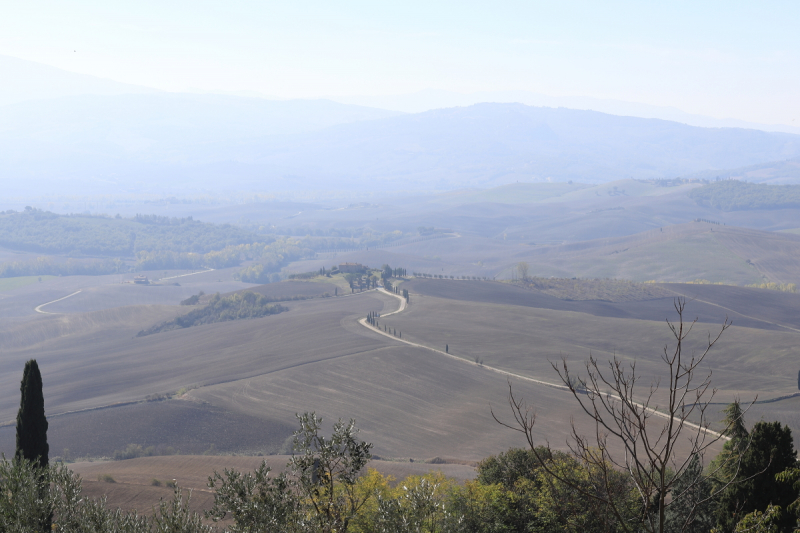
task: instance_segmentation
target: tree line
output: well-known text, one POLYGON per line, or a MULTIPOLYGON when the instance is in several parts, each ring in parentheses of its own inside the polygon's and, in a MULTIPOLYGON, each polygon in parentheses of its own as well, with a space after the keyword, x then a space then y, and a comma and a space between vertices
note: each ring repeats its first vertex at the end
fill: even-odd
POLYGON ((689 192, 689 197, 700 205, 711 207, 726 211, 761 209, 796 208, 800 206, 800 185, 774 185, 750 183, 737 180, 721 180, 694 189, 689 192))
POLYGON ((194 220, 190 217, 180 219, 138 215, 132 218, 83 215, 61 215, 27 207, 23 212, 6 212, 0 216, 0 245, 14 249, 37 252, 128 257, 142 250, 205 253, 231 245, 264 242, 267 238, 228 224, 217 225, 194 220))
POLYGON ((233 245, 203 254, 168 250, 154 251, 139 250, 134 261, 118 258, 92 259, 70 258, 63 260, 44 256, 28 261, 0 262, 0 277, 47 275, 65 276, 70 275, 102 275, 151 270, 197 269, 206 268, 224 268, 238 265, 243 261, 255 261, 237 274, 235 278, 246 282, 257 283, 266 283, 279 280, 281 275, 272 276, 290 262, 303 258, 313 256, 313 251, 302 246, 300 242, 290 239, 280 238, 267 242, 233 245))

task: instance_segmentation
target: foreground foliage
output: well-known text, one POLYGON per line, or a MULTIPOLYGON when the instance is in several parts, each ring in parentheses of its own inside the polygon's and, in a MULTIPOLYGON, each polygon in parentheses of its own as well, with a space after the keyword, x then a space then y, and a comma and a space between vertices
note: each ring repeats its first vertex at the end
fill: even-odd
MULTIPOLYGON (((311 412, 298 416, 300 427, 294 434, 294 455, 284 472, 274 475, 265 461, 254 472, 225 471, 209 477, 208 485, 214 492, 214 506, 202 516, 189 509, 190 496, 177 486, 171 498, 160 502, 147 516, 108 507, 104 499, 92 500, 82 495, 81 480, 60 463, 43 468, 28 460, 0 461, 0 532, 54 531, 68 533, 207 533, 225 531, 232 533, 514 533, 615 533, 631 529, 644 512, 635 485, 626 473, 585 464, 575 455, 540 447, 534 449, 513 449, 485 459, 477 466, 478 479, 461 484, 437 472, 396 480, 367 467, 372 445, 358 439, 354 421, 336 421, 330 437, 323 436, 323 421, 311 412), (616 511, 605 502, 614 497, 616 511)), ((735 501, 747 503, 728 513, 714 514, 726 505, 724 498, 718 505, 705 497, 714 489, 695 480, 704 472, 701 461, 695 459, 672 486, 665 531, 717 533, 788 533, 797 521, 798 494, 800 475, 787 429, 778 425, 758 423, 749 434, 742 424, 730 433, 751 442, 748 447, 728 446, 724 453, 753 456, 742 463, 758 470, 767 456, 777 459, 769 471, 762 469, 736 486, 735 501), (787 470, 774 474, 782 465, 791 465, 787 470)))
POLYGON ((202 523, 202 517, 188 509, 190 495, 185 495, 177 487, 171 500, 161 502, 150 517, 141 516, 136 513, 109 508, 104 499, 93 500, 83 497, 81 480, 63 464, 53 465, 43 469, 35 463, 24 460, 7 461, 4 457, 0 464, 0 492, 3 496, 0 500, 0 531, 12 533, 27 533, 46 530, 67 533, 208 533, 213 530, 202 523))

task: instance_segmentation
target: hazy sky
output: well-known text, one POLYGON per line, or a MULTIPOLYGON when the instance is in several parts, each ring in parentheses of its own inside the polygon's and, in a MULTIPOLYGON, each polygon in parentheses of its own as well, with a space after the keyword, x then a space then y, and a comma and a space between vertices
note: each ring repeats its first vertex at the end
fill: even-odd
POLYGON ((5 2, 0 10, 0 53, 83 73, 167 90, 250 91, 286 98, 396 94, 435 89, 463 92, 507 90, 526 90, 557 96, 580 95, 677 107, 688 112, 723 118, 800 126, 800 1, 727 1, 545 2, 319 1, 151 1, 123 2, 30 0, 26 2, 5 2))

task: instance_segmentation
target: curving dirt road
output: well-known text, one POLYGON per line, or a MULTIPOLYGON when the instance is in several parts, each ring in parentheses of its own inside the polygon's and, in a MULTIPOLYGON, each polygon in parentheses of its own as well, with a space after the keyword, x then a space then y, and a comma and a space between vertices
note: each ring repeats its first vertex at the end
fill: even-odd
POLYGON ((42 304, 36 307, 35 310, 37 313, 46 314, 63 314, 61 313, 54 313, 41 310, 44 306, 64 300, 73 296, 81 292, 83 290, 79 290, 64 297, 42 304))
MULTIPOLYGON (((514 378, 570 392, 569 388, 562 384, 544 381, 474 362, 465 359, 431 347, 409 341, 395 336, 389 333, 383 331, 368 324, 366 318, 361 318, 358 322, 363 326, 374 332, 411 346, 431 351, 443 356, 456 360, 462 363, 481 367, 483 369, 503 375, 509 378, 514 378)), ((399 299, 400 301, 400 307, 395 311, 381 315, 381 318, 402 312, 406 307, 406 301, 402 296, 385 290, 386 289, 380 288, 381 292, 399 299)), ((688 427, 698 430, 704 430, 709 434, 716 438, 720 438, 724 440, 730 440, 728 437, 707 428, 703 428, 697 424, 686 421, 682 423, 688 427)), ((666 414, 651 408, 651 412, 655 415, 665 419, 670 419, 666 414)), ((636 403, 637 407, 643 408, 645 405, 636 403)))

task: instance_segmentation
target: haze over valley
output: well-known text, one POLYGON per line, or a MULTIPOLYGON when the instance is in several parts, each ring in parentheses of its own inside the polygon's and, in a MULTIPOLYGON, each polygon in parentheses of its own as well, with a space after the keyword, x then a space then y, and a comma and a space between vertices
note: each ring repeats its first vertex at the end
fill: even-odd
MULTIPOLYGON (((317 5, 308 12, 245 3, 225 13, 204 5, 185 20, 175 6, 114 7, 104 15, 83 3, 77 16, 53 7, 74 29, 26 25, 36 41, 0 20, 0 395, 0 451, 8 458, 24 456, 19 433, 32 424, 25 408, 40 369, 52 478, 47 490, 34 474, 19 474, 39 490, 40 526, 78 532, 61 517, 101 508, 162 518, 184 504, 182 489, 194 490, 183 531, 444 531, 744 531, 753 522, 789 532, 796 523, 797 463, 791 435, 800 433, 800 127, 795 120, 797 80, 786 74, 800 50, 775 6, 754 14, 743 7, 681 14, 613 6, 619 21, 583 3, 572 20, 561 7, 517 6, 532 26, 504 7, 465 6, 455 19, 449 9, 408 5, 405 13, 317 5), (735 39, 714 20, 724 11, 729 25, 763 37, 735 39), (686 511, 682 486, 690 476, 701 498, 686 511), (65 501, 72 476, 80 475, 85 500, 65 501), (229 468, 255 473, 245 484, 229 468), (634 22, 647 18, 648 36, 634 22), (667 30, 679 26, 685 43, 667 30)), ((0 484, 12 510, 24 507, 4 482, 22 467, 17 459, 0 463, 0 484)), ((118 531, 156 531, 160 519, 139 517, 118 531)), ((22 24, 36 15, 21 6, 10 16, 22 24)))

